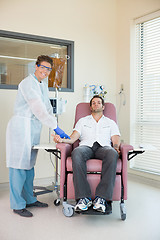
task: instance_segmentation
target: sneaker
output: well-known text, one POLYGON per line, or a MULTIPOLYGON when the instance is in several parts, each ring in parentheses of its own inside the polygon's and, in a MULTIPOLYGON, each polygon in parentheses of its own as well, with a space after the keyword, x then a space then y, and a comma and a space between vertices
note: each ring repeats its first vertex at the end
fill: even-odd
POLYGON ((26 217, 31 217, 34 215, 32 213, 25 209, 15 210, 14 208, 13 212, 21 216, 26 217))
POLYGON ((84 211, 88 210, 88 206, 89 208, 92 204, 92 203, 91 199, 87 198, 81 198, 78 202, 75 207, 75 211, 84 211))
POLYGON ((93 208, 94 210, 99 211, 105 213, 106 207, 106 200, 102 198, 98 197, 97 196, 93 202, 93 206, 94 204, 93 208))
POLYGON ((30 204, 26 204, 27 209, 29 207, 40 207, 41 208, 48 207, 48 204, 37 201, 35 202, 30 204))
POLYGON ((108 215, 112 213, 112 201, 107 201, 106 208, 106 214, 108 215))

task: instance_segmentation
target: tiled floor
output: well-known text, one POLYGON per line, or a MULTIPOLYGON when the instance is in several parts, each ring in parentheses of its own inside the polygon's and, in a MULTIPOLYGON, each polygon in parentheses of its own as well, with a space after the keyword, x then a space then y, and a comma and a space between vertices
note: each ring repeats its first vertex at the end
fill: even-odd
POLYGON ((0 189, 0 240, 53 240, 51 239, 60 240, 73 240, 91 240, 107 239, 114 240, 160 240, 160 189, 129 180, 128 183, 128 200, 126 201, 127 213, 127 218, 124 222, 120 218, 120 213, 119 202, 113 202, 113 211, 112 215, 108 216, 107 215, 101 216, 82 215, 76 214, 72 217, 65 217, 62 212, 62 205, 56 207, 53 203, 56 196, 55 193, 51 193, 39 196, 38 200, 49 203, 49 207, 44 209, 38 209, 34 208, 30 209, 34 215, 32 218, 23 218, 13 213, 9 206, 9 191, 6 189, 0 189))

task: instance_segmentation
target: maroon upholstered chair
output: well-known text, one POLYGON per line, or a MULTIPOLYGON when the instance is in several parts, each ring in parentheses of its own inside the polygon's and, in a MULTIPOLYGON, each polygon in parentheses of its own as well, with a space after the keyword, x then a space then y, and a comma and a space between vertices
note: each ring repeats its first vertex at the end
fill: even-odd
MULTIPOLYGON (((78 146, 79 142, 80 141, 76 141, 73 145, 62 143, 57 143, 56 148, 60 150, 61 154, 61 161, 60 184, 60 196, 63 200, 63 212, 65 216, 72 216, 74 212, 73 206, 67 203, 67 199, 75 199, 75 196, 73 182, 73 175, 72 164, 71 153, 74 148, 78 146)), ((127 200, 127 171, 128 151, 133 149, 132 145, 121 144, 120 147, 121 155, 117 162, 116 177, 114 189, 113 194, 113 201, 120 201, 121 219, 125 220, 126 216, 124 200, 127 200)), ((87 178, 90 185, 93 199, 95 196, 95 191, 101 177, 102 161, 95 159, 91 159, 87 161, 87 178)), ((74 126, 79 119, 86 116, 91 114, 90 107, 89 103, 79 103, 76 108, 75 121, 74 126)), ((117 122, 115 106, 111 103, 105 103, 104 116, 105 116, 117 122)))

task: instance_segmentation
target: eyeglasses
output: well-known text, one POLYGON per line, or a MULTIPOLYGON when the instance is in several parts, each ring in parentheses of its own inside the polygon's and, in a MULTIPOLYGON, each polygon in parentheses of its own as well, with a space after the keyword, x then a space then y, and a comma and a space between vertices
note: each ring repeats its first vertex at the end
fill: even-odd
POLYGON ((49 72, 53 71, 52 70, 52 68, 48 67, 47 67, 43 65, 38 64, 38 65, 36 66, 41 67, 42 70, 47 70, 49 72))

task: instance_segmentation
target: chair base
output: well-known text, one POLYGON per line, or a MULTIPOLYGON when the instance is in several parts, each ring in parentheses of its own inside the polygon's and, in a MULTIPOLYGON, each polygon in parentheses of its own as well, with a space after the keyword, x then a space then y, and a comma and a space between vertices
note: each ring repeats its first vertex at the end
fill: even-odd
MULTIPOLYGON (((66 201, 63 201, 62 205, 63 205, 62 211, 65 216, 67 217, 71 217, 75 214, 74 213, 80 214, 93 215, 108 215, 112 213, 112 211, 106 212, 108 211, 104 212, 106 213, 100 212, 93 210, 92 206, 88 208, 88 210, 87 211, 75 212, 74 209, 75 205, 70 204, 66 201)), ((120 203, 120 210, 121 220, 126 220, 126 210, 124 200, 122 199, 120 203)), ((56 206, 58 206, 57 204, 56 206)))
POLYGON ((103 212, 105 213, 97 211, 93 209, 93 206, 92 206, 90 207, 89 207, 87 211, 83 211, 77 212, 75 212, 79 214, 92 215, 108 215, 112 213, 103 212))

